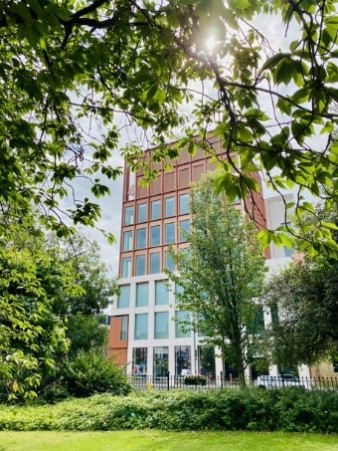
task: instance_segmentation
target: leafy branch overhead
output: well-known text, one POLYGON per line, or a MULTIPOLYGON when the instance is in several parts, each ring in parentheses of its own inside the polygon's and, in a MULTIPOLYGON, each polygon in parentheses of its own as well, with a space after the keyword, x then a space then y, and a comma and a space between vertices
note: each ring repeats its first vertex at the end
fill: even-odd
MULTIPOLYGON (((129 125, 137 125, 143 142, 129 142, 124 152, 133 164, 140 164, 140 148, 157 145, 156 160, 168 160, 184 149, 193 153, 200 147, 210 154, 215 154, 208 131, 213 130, 228 155, 227 163, 220 163, 218 187, 226 192, 230 198, 247 196, 259 188, 253 175, 262 170, 275 192, 297 189, 296 214, 299 218, 310 209, 303 198, 306 191, 324 200, 327 210, 331 208, 338 189, 338 144, 336 133, 338 114, 336 110, 337 90, 337 0, 270 1, 262 0, 173 0, 166 2, 130 0, 96 0, 83 5, 66 0, 61 3, 44 0, 27 0, 14 2, 1 2, 0 35, 0 75, 2 87, 0 92, 1 162, 1 205, 4 210, 13 209, 13 214, 22 215, 33 201, 52 227, 60 224, 60 199, 73 198, 74 204, 66 213, 76 222, 92 225, 100 216, 99 207, 88 197, 82 200, 74 189, 74 180, 79 177, 89 177, 94 197, 108 194, 107 179, 115 179, 122 171, 111 163, 115 150, 122 150, 121 132, 129 125), (176 148, 167 149, 165 144, 175 138, 176 148), (234 159, 235 152, 241 157, 234 159)), ((323 223, 316 237, 307 233, 302 250, 337 252, 337 244, 330 235, 333 226, 323 223)), ((276 234, 264 234, 265 241, 277 240, 290 234, 302 235, 302 230, 281 230, 276 234)))

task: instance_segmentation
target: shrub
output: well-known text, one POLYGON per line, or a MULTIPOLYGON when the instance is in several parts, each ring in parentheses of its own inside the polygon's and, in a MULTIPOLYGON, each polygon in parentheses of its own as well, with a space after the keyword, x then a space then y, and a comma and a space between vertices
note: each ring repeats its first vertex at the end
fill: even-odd
POLYGON ((117 395, 124 395, 129 393, 131 388, 127 381, 125 376, 120 369, 109 360, 108 360, 99 352, 91 351, 89 352, 81 352, 72 360, 66 364, 63 376, 63 381, 70 395, 77 397, 86 397, 98 393, 108 392, 117 395))
POLYGON ((186 376, 184 380, 185 385, 196 385, 205 386, 206 384, 206 379, 204 376, 198 375, 189 375, 191 376, 186 376))
POLYGON ((133 393, 126 397, 103 394, 84 399, 75 399, 64 401, 56 405, 12 407, 0 406, 0 430, 64 430, 81 431, 92 430, 155 429, 176 431, 191 430, 222 430, 279 431, 338 433, 338 393, 308 392, 295 389, 275 390, 227 390, 197 391, 156 392, 140 394, 133 393))

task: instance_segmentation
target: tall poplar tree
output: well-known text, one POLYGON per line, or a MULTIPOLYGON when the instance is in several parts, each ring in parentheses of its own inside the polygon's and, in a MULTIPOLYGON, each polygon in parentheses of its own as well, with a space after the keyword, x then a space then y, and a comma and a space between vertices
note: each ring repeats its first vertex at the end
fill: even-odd
POLYGON ((226 362, 237 370, 241 384, 245 385, 244 371, 251 359, 255 328, 254 325, 258 306, 255 300, 262 293, 265 267, 262 251, 257 241, 255 228, 239 209, 229 204, 225 194, 215 194, 211 178, 205 178, 191 190, 191 209, 192 219, 190 231, 185 235, 190 244, 189 251, 182 251, 173 256, 178 272, 168 271, 169 278, 181 287, 178 291, 176 301, 180 309, 190 311, 193 317, 198 319, 198 329, 207 337, 205 341, 220 348, 224 362, 226 362))

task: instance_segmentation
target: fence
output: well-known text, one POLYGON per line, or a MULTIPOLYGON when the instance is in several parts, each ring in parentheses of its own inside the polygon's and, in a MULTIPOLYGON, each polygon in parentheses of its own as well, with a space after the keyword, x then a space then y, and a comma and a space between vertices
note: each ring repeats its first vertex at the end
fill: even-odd
MULTIPOLYGON (((209 377, 198 375, 180 376, 172 375, 168 372, 166 376, 144 375, 138 375, 128 376, 128 380, 135 389, 139 391, 166 390, 208 390, 229 388, 234 389, 239 387, 237 379, 227 379, 221 374, 215 377, 209 377)), ((296 378, 290 378, 279 376, 259 376, 256 380, 247 382, 247 386, 263 389, 271 389, 295 387, 307 390, 338 390, 338 377, 296 378)))

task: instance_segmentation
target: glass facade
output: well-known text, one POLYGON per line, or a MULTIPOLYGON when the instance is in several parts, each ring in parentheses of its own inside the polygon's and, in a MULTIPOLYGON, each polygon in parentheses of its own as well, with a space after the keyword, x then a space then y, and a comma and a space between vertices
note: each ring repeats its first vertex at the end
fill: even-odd
POLYGON ((131 257, 124 257, 126 258, 122 258, 121 262, 122 264, 121 273, 121 277, 130 277, 131 275, 131 257))
POLYGON ((136 314, 135 317, 134 339, 137 340, 147 339, 148 337, 148 314, 146 313, 144 314, 136 314))
POLYGON ((147 348, 143 347, 139 348, 133 348, 133 353, 132 364, 133 362, 132 373, 134 375, 146 375, 147 373, 147 348))
POLYGON ((173 197, 169 197, 165 199, 165 217, 170 217, 175 215, 175 198, 173 197))
POLYGON ((190 225, 190 220, 188 219, 186 220, 180 221, 179 226, 180 224, 180 242, 188 241, 187 240, 186 235, 189 231, 190 225))
POLYGON ((146 228, 140 228, 142 229, 137 229, 136 234, 137 239, 136 242, 136 248, 138 249, 142 249, 146 247, 146 228))
POLYGON ((124 225, 132 225, 134 222, 134 207, 132 206, 130 206, 125 208, 124 217, 124 225))
POLYGON ((168 305, 169 301, 169 292, 166 283, 163 281, 156 281, 155 284, 155 305, 168 305))
POLYGON ((154 338, 156 339, 163 339, 168 338, 169 334, 169 313, 167 312, 159 312, 155 313, 155 317, 154 338))
POLYGON ((132 250, 132 231, 127 231, 123 233, 123 251, 128 251, 132 250))
POLYGON ((150 229, 150 240, 151 246, 158 246, 161 244, 160 237, 160 226, 158 225, 154 226, 153 225, 150 229))
POLYGON ((158 377, 163 377, 167 376, 168 370, 168 347, 154 347, 153 350, 153 374, 158 377))
POLYGON ((175 242, 175 223, 169 223, 165 224, 165 236, 164 243, 167 244, 171 244, 175 242))
POLYGON ((130 297, 130 287, 129 285, 125 285, 123 286, 119 286, 120 294, 119 292, 117 304, 117 308, 127 308, 129 307, 130 297))
POLYGON ((161 215, 161 205, 160 200, 156 200, 151 202, 151 220, 153 220, 160 219, 161 215))
POLYGON ((136 260, 135 275, 137 276, 144 275, 145 273, 145 265, 146 261, 145 259, 145 255, 138 255, 136 256, 136 260))
POLYGON ((184 376, 185 375, 191 374, 191 347, 189 346, 175 346, 175 374, 184 376))
POLYGON ((148 305, 149 289, 149 284, 147 283, 140 283, 136 285, 136 307, 143 307, 148 305))
POLYGON ((160 253, 153 253, 151 254, 150 255, 150 272, 151 274, 155 274, 160 273, 160 253))
POLYGON ((185 311, 176 311, 175 314, 175 337, 178 338, 186 338, 191 337, 191 327, 190 325, 191 321, 190 317, 190 313, 185 311))
POLYGON ((179 196, 179 214, 189 214, 190 210, 189 205, 189 194, 187 193, 188 194, 183 194, 179 196))
POLYGON ((139 223, 146 222, 147 220, 147 204, 145 203, 143 203, 138 205, 138 221, 139 223))
POLYGON ((128 339, 128 333, 129 317, 127 316, 121 316, 121 323, 120 336, 120 340, 123 341, 127 341, 128 339))

